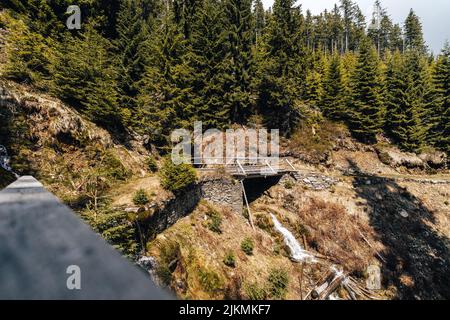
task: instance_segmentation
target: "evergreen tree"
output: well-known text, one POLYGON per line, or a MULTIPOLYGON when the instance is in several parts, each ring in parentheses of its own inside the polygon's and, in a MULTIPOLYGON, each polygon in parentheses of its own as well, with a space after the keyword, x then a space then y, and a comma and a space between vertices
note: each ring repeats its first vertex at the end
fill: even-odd
POLYGON ((353 18, 355 14, 355 4, 350 0, 340 0, 340 7, 342 14, 343 18, 344 34, 345 39, 344 42, 344 50, 342 51, 346 52, 349 50, 350 36, 352 25, 353 18))
POLYGON ((49 76, 49 58, 52 54, 53 44, 51 39, 46 39, 41 35, 32 31, 23 20, 16 19, 7 12, 0 12, 0 25, 5 26, 8 30, 5 40, 5 44, 3 50, 5 57, 5 63, 0 66, 0 72, 4 74, 7 78, 21 82, 29 83, 39 87, 45 87, 45 81, 49 76))
POLYGON ((230 104, 226 101, 230 83, 229 72, 231 61, 227 43, 227 35, 224 31, 224 27, 226 19, 225 9, 219 0, 205 0, 201 10, 198 11, 195 18, 194 29, 192 40, 192 58, 190 64, 196 77, 195 78, 194 89, 196 98, 195 103, 195 118, 202 121, 205 127, 214 128, 222 128, 230 123, 230 104))
POLYGON ((430 127, 427 136, 427 141, 431 144, 449 153, 450 151, 450 45, 447 43, 442 51, 441 55, 437 59, 436 63, 433 70, 433 81, 434 87, 432 107, 430 110, 430 127))
POLYGON ((323 95, 323 80, 324 80, 328 62, 327 56, 320 53, 312 53, 312 60, 310 69, 306 77, 304 93, 304 100, 309 104, 313 106, 319 106, 321 100, 323 95))
POLYGON ((117 19, 117 39, 115 43, 118 59, 118 83, 120 95, 119 104, 120 102, 121 114, 125 123, 131 124, 132 120, 137 118, 137 104, 136 100, 139 87, 139 82, 142 78, 145 70, 145 48, 144 43, 149 37, 150 20, 145 17, 144 7, 140 0, 123 0, 120 9, 117 19))
MULTIPOLYGON (((332 38, 331 41, 331 52, 334 53, 338 52, 339 47, 340 48, 342 49, 342 40, 343 28, 342 19, 340 13, 339 8, 337 4, 335 4, 335 5, 332 12, 331 19, 332 19, 331 24, 331 34, 332 38), (341 43, 341 45, 338 44, 341 43)), ((341 50, 342 54, 343 50, 341 50)))
POLYGON ((365 38, 361 44, 358 58, 358 62, 352 80, 352 89, 350 126, 352 131, 356 137, 364 141, 369 142, 375 141, 375 136, 379 131, 382 124, 381 116, 383 112, 382 85, 377 53, 369 38, 365 38))
POLYGON ((273 7, 273 12, 268 29, 266 48, 266 55, 261 67, 261 79, 259 85, 259 106, 261 113, 265 115, 268 122, 269 126, 278 128, 287 135, 292 131, 293 127, 299 116, 299 111, 296 105, 297 101, 301 94, 298 89, 299 89, 306 76, 304 50, 305 52, 304 44, 301 40, 304 25, 301 16, 301 11, 299 7, 294 7, 295 0, 276 0, 273 7))
POLYGON ((390 32, 388 37, 389 39, 389 50, 394 51, 398 50, 403 51, 404 49, 404 41, 402 35, 402 30, 399 24, 394 24, 390 32))
POLYGON ((406 49, 414 49, 420 52, 425 53, 426 49, 423 36, 422 25, 419 18, 411 8, 409 15, 405 21, 405 41, 406 49))
POLYGON ((343 87, 344 87, 342 75, 341 63, 339 55, 335 54, 332 58, 329 68, 324 81, 323 88, 324 93, 321 102, 322 109, 325 116, 331 119, 338 120, 343 120, 345 117, 345 113, 344 94, 343 87))
POLYGON ((194 18, 199 7, 202 3, 202 1, 196 0, 173 0, 173 4, 174 20, 180 27, 185 39, 190 39, 193 31, 192 26, 194 22, 194 18))
POLYGON ((398 51, 393 56, 388 65, 387 80, 387 104, 388 108, 387 127, 388 131, 401 148, 408 151, 418 151, 423 145, 425 134, 427 129, 426 116, 430 91, 427 66, 426 62, 417 51, 411 51, 403 58, 398 51))
POLYGON ((152 34, 147 44, 148 64, 145 74, 139 85, 138 105, 141 114, 140 118, 142 130, 149 135, 152 142, 159 146, 167 146, 170 138, 170 134, 174 129, 188 127, 195 112, 192 91, 192 79, 195 75, 189 64, 187 42, 183 33, 173 19, 173 13, 170 7, 165 9, 158 22, 158 26, 152 34))
POLYGON ((227 39, 230 56, 230 67, 228 71, 228 76, 230 82, 228 86, 229 90, 226 94, 227 106, 229 105, 231 113, 230 118, 233 123, 245 123, 250 113, 253 102, 251 90, 252 79, 251 78, 253 66, 252 45, 252 29, 251 0, 227 0, 225 6, 225 10, 227 18, 226 21, 227 39))
POLYGON ((111 43, 97 32, 91 24, 85 24, 83 33, 78 37, 67 33, 57 52, 53 58, 50 66, 52 77, 52 91, 59 97, 70 104, 77 107, 91 119, 95 122, 108 128, 116 131, 122 129, 118 108, 117 79, 116 67, 113 63, 111 53, 112 47, 111 43))
POLYGON ((261 0, 255 0, 254 2, 253 13, 254 17, 255 33, 255 43, 257 44, 259 41, 262 35, 266 25, 266 15, 263 4, 261 0))

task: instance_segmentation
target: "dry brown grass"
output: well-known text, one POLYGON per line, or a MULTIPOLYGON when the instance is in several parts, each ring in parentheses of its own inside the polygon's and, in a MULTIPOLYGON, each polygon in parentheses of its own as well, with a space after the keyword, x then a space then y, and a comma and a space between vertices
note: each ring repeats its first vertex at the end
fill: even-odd
POLYGON ((289 140, 288 150, 292 152, 302 154, 304 159, 309 161, 307 162, 317 163, 324 160, 326 156, 326 154, 332 151, 334 146, 337 142, 337 140, 347 137, 348 133, 344 126, 328 121, 324 121, 316 125, 302 124, 289 140))
POLYGON ((306 236, 309 245, 320 253, 330 258, 336 263, 342 266, 349 272, 364 272, 370 262, 374 256, 374 250, 362 238, 361 234, 375 245, 375 241, 373 240, 374 232, 370 227, 360 222, 357 217, 349 215, 343 206, 316 199, 311 199, 309 204, 304 207, 300 210, 299 215, 301 226, 306 236))

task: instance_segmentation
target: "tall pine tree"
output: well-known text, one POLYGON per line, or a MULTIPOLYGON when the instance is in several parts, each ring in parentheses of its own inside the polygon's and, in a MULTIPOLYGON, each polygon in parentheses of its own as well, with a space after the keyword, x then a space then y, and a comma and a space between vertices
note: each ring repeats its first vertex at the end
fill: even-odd
POLYGON ((338 120, 345 120, 345 110, 344 95, 343 86, 344 88, 342 73, 341 61, 339 55, 335 54, 332 58, 324 81, 323 88, 324 93, 321 102, 321 104, 324 115, 331 119, 338 120))
POLYGON ((382 125, 383 103, 381 75, 380 72, 378 58, 376 50, 369 38, 364 38, 359 52, 358 61, 352 80, 352 87, 350 127, 355 136, 360 139, 367 142, 374 142, 376 134, 378 133, 382 125))

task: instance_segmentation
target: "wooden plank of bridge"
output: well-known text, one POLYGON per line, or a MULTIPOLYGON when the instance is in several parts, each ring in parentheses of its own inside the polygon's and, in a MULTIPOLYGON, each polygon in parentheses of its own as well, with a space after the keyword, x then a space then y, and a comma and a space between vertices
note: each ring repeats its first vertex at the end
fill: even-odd
POLYGON ((0 299, 62 299, 66 300, 89 299, 137 299, 141 300, 154 299, 172 299, 170 295, 155 285, 144 271, 128 261, 97 235, 68 208, 49 192, 33 177, 22 177, 0 193, 0 299), (67 273, 68 266, 79 266, 81 290, 69 290, 67 284, 68 279, 72 274, 67 273))

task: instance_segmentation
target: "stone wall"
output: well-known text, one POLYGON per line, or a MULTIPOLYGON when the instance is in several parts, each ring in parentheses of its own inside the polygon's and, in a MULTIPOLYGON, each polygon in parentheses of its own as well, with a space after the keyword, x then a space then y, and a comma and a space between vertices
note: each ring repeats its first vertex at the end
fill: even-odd
POLYGON ((156 235, 162 232, 174 224, 180 219, 189 215, 195 208, 202 198, 212 203, 222 207, 226 207, 239 214, 242 212, 243 202, 242 190, 239 181, 229 178, 209 178, 201 181, 180 195, 174 196, 158 206, 152 208, 148 208, 148 217, 139 223, 139 225, 146 241, 156 235))
POLYGON ((230 178, 216 178, 214 179, 205 180, 200 183, 202 195, 202 198, 214 204, 221 206, 225 206, 229 208, 233 211, 237 213, 242 213, 243 203, 243 197, 242 188, 240 182, 230 178))
POLYGON ((201 189, 198 184, 194 186, 178 196, 174 196, 166 201, 157 208, 150 210, 152 211, 148 218, 140 223, 143 233, 147 239, 151 238, 155 235, 160 233, 176 223, 180 219, 190 214, 195 208, 201 199, 202 195, 201 189))

